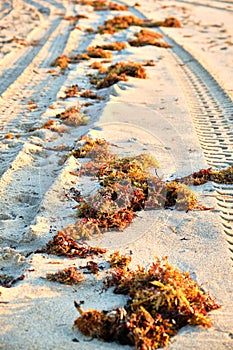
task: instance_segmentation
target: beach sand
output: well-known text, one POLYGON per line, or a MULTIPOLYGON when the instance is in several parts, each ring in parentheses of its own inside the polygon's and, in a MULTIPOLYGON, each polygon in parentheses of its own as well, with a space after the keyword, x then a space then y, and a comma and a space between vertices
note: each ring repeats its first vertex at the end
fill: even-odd
MULTIPOLYGON (((76 202, 69 194, 72 186, 87 196, 98 189, 98 182, 92 178, 73 175, 82 162, 72 156, 61 162, 80 137, 86 134, 93 138, 104 138, 112 145, 111 150, 124 157, 147 152, 159 160, 158 176, 167 181, 187 175, 202 168, 215 167, 219 169, 233 164, 233 107, 232 103, 233 91, 232 71, 233 49, 233 5, 231 1, 141 1, 137 7, 132 0, 118 2, 129 6, 128 11, 94 11, 92 6, 83 6, 76 1, 8 0, 0 3, 0 69, 1 75, 0 94, 1 117, 0 132, 1 163, 0 192, 0 265, 2 274, 25 277, 10 288, 0 287, 0 348, 8 350, 79 349, 132 349, 132 347, 90 339, 71 327, 78 316, 74 301, 84 300, 84 309, 90 308, 107 310, 124 305, 127 297, 114 294, 112 289, 103 292, 104 269, 96 276, 89 275, 80 285, 68 286, 48 281, 45 275, 70 266, 84 266, 91 259, 69 259, 37 252, 62 228, 75 222, 76 202), (128 14, 160 21, 173 16, 181 22, 181 28, 149 28, 164 34, 162 41, 171 44, 173 48, 151 46, 135 47, 129 45, 122 51, 112 51, 113 57, 105 66, 122 61, 143 63, 153 60, 153 65, 145 67, 147 79, 130 78, 96 92, 105 100, 82 99, 79 95, 64 100, 65 88, 77 84, 80 90, 94 90, 88 75, 98 73, 89 66, 99 59, 83 60, 76 64, 69 64, 63 75, 58 67, 51 67, 51 63, 60 55, 73 55, 82 53, 89 46, 132 40, 140 28, 133 26, 112 35, 95 33, 96 29, 109 17, 128 14), (65 125, 54 116, 72 106, 80 107, 89 120, 87 125, 77 127, 65 125), (53 130, 41 127, 50 119, 56 120, 53 130), (76 22, 67 16, 86 15, 76 22), (94 27, 94 33, 85 30, 94 27), (82 106, 87 101, 93 104, 82 106)), ((168 256, 169 262, 183 271, 188 271, 193 279, 223 307, 211 312, 212 327, 208 329, 186 326, 172 339, 166 349, 197 349, 216 350, 233 348, 233 290, 232 279, 233 185, 208 184, 193 188, 202 205, 214 209, 189 211, 167 210, 140 211, 131 225, 121 232, 107 232, 100 236, 91 238, 87 243, 107 248, 106 256, 117 250, 132 257, 131 267, 148 266, 154 258, 168 256)), ((106 267, 106 257, 97 257, 96 261, 106 267)))

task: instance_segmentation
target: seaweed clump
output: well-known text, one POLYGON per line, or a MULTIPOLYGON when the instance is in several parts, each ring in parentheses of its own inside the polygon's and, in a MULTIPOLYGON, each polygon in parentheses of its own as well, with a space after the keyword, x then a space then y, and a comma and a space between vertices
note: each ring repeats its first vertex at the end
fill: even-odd
POLYGON ((99 339, 108 342, 116 342, 125 345, 134 345, 137 350, 147 350, 160 348, 168 345, 171 337, 177 334, 179 330, 186 325, 199 326, 209 328, 212 324, 210 319, 207 313, 220 307, 212 297, 201 288, 198 285, 190 276, 188 272, 181 272, 177 268, 170 265, 166 257, 161 260, 157 258, 151 265, 148 270, 139 266, 135 271, 125 267, 121 268, 119 267, 112 269, 110 278, 106 282, 108 286, 114 286, 114 293, 127 295, 129 298, 125 306, 108 311, 103 310, 99 311, 91 309, 84 311, 76 301, 75 306, 81 315, 74 322, 73 329, 78 328, 84 335, 99 339))
POLYGON ((97 100, 105 100, 105 97, 97 95, 96 93, 90 90, 85 90, 81 92, 80 93, 80 97, 82 98, 86 98, 94 100, 96 99, 97 100))
POLYGON ((79 92, 79 88, 77 84, 70 86, 65 89, 65 96, 62 98, 64 99, 72 97, 78 96, 79 92))
POLYGON ((69 65, 70 60, 69 59, 66 55, 61 55, 57 57, 51 64, 52 67, 60 67, 62 74, 64 74, 69 65))
POLYGON ((112 53, 110 51, 106 51, 105 49, 99 47, 91 46, 87 48, 87 53, 89 57, 94 58, 112 58, 112 53))
POLYGON ((129 16, 116 16, 111 19, 109 19, 105 21, 103 26, 99 26, 97 31, 101 34, 113 34, 118 31, 120 30, 124 30, 130 27, 130 26, 151 27, 161 27, 159 26, 168 27, 173 27, 180 28, 181 24, 179 20, 174 17, 170 17, 165 19, 164 21, 144 20, 132 15, 127 15, 129 16))
POLYGON ((58 282, 62 284, 72 285, 77 284, 78 284, 84 280, 86 278, 79 272, 78 272, 77 268, 73 267, 68 267, 70 268, 65 268, 64 270, 60 270, 55 273, 48 273, 47 272, 46 277, 49 281, 58 282))
POLYGON ((116 51, 120 51, 126 48, 127 46, 128 45, 124 42, 117 41, 117 42, 106 44, 100 46, 99 44, 97 47, 97 48, 101 48, 105 50, 116 51))
POLYGON ((233 166, 220 170, 215 170, 211 168, 203 169, 201 169, 198 171, 179 179, 176 179, 177 182, 180 182, 188 185, 192 185, 196 186, 204 184, 208 182, 208 181, 212 181, 216 183, 225 184, 233 184, 233 166))
POLYGON ((42 252, 59 256, 64 256, 72 258, 76 257, 81 258, 85 258, 89 256, 96 255, 100 255, 105 253, 106 249, 98 247, 92 247, 89 245, 85 243, 81 244, 72 239, 69 235, 64 233, 60 231, 48 242, 42 252))
POLYGON ((143 26, 145 22, 145 21, 135 16, 131 15, 126 15, 128 16, 116 16, 111 19, 109 19, 104 22, 104 26, 99 26, 98 28, 98 32, 101 34, 113 34, 117 31, 121 30, 126 29, 131 26, 143 26))
POLYGON ((132 46, 139 47, 149 45, 151 45, 164 48, 169 48, 173 47, 169 44, 164 42, 163 43, 160 39, 164 36, 161 34, 147 29, 143 29, 136 34, 137 38, 129 41, 129 44, 132 46))
POLYGON ((119 81, 128 81, 127 76, 129 76, 137 78, 143 79, 147 78, 145 70, 141 64, 140 63, 130 62, 124 63, 126 62, 119 62, 113 65, 112 65, 107 69, 105 73, 98 76, 93 77, 91 81, 96 87, 98 89, 106 88, 112 85, 113 85, 119 81))
POLYGON ((135 212, 142 210, 149 210, 165 208, 174 208, 178 210, 191 210, 197 207, 198 203, 195 195, 185 184, 173 182, 167 184, 159 178, 152 175, 150 171, 153 167, 157 168, 159 164, 155 158, 148 154, 142 154, 135 156, 120 157, 109 150, 109 144, 104 140, 99 139, 95 140, 87 137, 83 137, 77 142, 77 146, 69 153, 76 158, 89 158, 90 160, 84 163, 75 175, 95 176, 99 181, 100 187, 97 192, 85 199, 80 200, 80 195, 78 195, 77 215, 79 219, 73 224, 69 225, 62 230, 76 239, 98 235, 106 231, 111 229, 120 231, 125 229, 133 220, 136 216, 135 212))
POLYGON ((99 162, 103 162, 105 160, 109 160, 112 156, 112 155, 109 149, 109 144, 106 140, 102 139, 95 139, 90 138, 87 136, 83 136, 78 140, 77 145, 72 151, 70 155, 74 156, 76 158, 88 158, 92 159, 95 163, 99 162))
POLYGON ((106 2, 106 0, 76 0, 76 2, 81 4, 82 5, 88 5, 93 7, 95 11, 104 11, 108 9, 106 2))
POLYGON ((20 281, 24 280, 25 276, 24 274, 20 275, 21 276, 16 277, 6 274, 0 274, 0 286, 7 288, 9 288, 13 286, 13 285, 19 281, 20 281))
POLYGON ((64 111, 64 112, 57 114, 56 117, 57 118, 61 120, 67 125, 72 126, 76 126, 87 125, 88 123, 89 117, 85 116, 81 113, 80 114, 80 109, 74 106, 72 106, 64 111))

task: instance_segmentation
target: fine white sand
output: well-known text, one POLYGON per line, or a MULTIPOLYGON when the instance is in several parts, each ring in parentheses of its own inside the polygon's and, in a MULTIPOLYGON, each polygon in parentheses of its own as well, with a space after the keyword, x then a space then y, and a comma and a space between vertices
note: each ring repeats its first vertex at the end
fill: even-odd
MULTIPOLYGON (((42 124, 70 106, 79 105, 85 101, 77 97, 63 100, 65 88, 78 83, 79 88, 92 89, 87 73, 97 73, 89 67, 95 59, 70 66, 65 75, 59 74, 59 68, 50 67, 50 63, 60 54, 81 53, 87 46, 126 40, 133 37, 138 28, 133 27, 113 35, 87 34, 84 30, 90 27, 96 28, 105 18, 122 13, 94 12, 91 6, 82 6, 70 1, 36 1, 8 0, 0 3, 0 50, 1 90, 0 159, 1 164, 0 191, 0 264, 1 272, 17 277, 24 273, 25 279, 8 288, 0 287, 0 348, 8 350, 81 349, 133 349, 128 346, 91 340, 71 328, 78 315, 73 300, 84 300, 84 308, 111 309, 125 304, 125 296, 116 295, 110 290, 102 292, 104 272, 96 276, 88 275, 85 281, 74 288, 45 280, 46 273, 70 266, 83 266, 89 259, 66 259, 33 252, 43 247, 60 229, 76 220, 74 207, 77 203, 67 195, 71 187, 77 188, 86 196, 97 189, 98 183, 93 179, 71 175, 81 164, 71 156, 63 165, 59 162, 79 137, 85 134, 105 139, 117 147, 112 146, 112 150, 122 155, 133 155, 145 152, 152 154, 159 160, 160 166, 156 173, 167 180, 182 176, 211 165, 206 158, 194 127, 192 106, 189 100, 196 97, 183 86, 179 65, 173 55, 173 50, 150 46, 139 48, 130 47, 118 53, 113 51, 113 62, 122 61, 144 62, 153 59, 155 66, 146 67, 147 80, 131 78, 126 82, 120 82, 109 88, 97 91, 99 95, 106 97, 105 101, 93 101, 93 105, 85 108, 85 113, 90 117, 88 125, 76 128, 67 126, 65 132, 57 132, 40 128, 42 124), (75 27, 62 17, 84 13, 88 19, 81 19, 75 27), (35 109, 30 110, 27 102, 34 99, 35 109), (33 40, 39 40, 39 45, 32 45, 33 40), (32 132, 27 131, 33 127, 39 128, 32 132), (15 37, 25 41, 11 40, 15 37)), ((189 271, 192 277, 223 306, 210 314, 214 325, 208 330, 196 327, 184 327, 172 340, 167 349, 207 349, 220 350, 233 348, 232 257, 221 223, 221 210, 217 205, 215 187, 210 183, 193 190, 200 195, 200 203, 215 209, 208 211, 183 212, 174 210, 141 211, 131 225, 122 232, 109 232, 88 242, 108 249, 107 255, 116 250, 132 254, 131 268, 139 265, 148 266, 156 256, 168 256, 170 262, 184 271, 189 271)), ((232 97, 233 6, 231 1, 159 1, 148 0, 139 2, 141 6, 129 8, 133 15, 141 15, 158 20, 173 16, 181 20, 182 28, 161 28, 166 40, 173 39, 190 53, 193 60, 198 61, 216 80, 222 90, 232 97)), ((232 142, 232 123, 222 129, 229 137, 229 152, 233 153, 232 142)), ((94 259, 106 266, 105 258, 94 259)), ((135 1, 128 0, 123 3, 133 6, 135 1)), ((230 226, 232 221, 232 214, 227 214, 230 226)), ((232 199, 232 188, 227 193, 232 199)), ((232 116, 232 103, 228 108, 232 116)))

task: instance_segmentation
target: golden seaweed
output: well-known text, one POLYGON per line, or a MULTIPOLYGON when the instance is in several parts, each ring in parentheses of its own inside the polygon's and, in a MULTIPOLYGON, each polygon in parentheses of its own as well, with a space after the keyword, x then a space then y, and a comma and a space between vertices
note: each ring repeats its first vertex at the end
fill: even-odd
POLYGON ((76 267, 69 267, 62 270, 59 270, 55 273, 48 273, 47 272, 46 277, 49 281, 58 282, 62 284, 73 285, 81 283, 85 278, 77 269, 76 267))
POLYGON ((188 272, 181 272, 177 268, 170 265, 167 258, 160 259, 156 258, 154 264, 153 262, 147 271, 144 267, 138 266, 137 270, 131 270, 125 266, 111 269, 110 275, 106 282, 106 287, 114 287, 114 293, 127 295, 129 298, 125 306, 107 311, 103 310, 99 311, 91 309, 84 311, 79 303, 75 302, 75 306, 80 315, 74 322, 73 329, 78 328, 84 335, 99 339, 108 342, 116 342, 125 345, 134 345, 135 349, 142 350, 156 349, 168 345, 171 337, 175 336, 181 328, 187 325, 198 326, 209 328, 212 324, 208 314, 209 311, 217 309, 220 307, 213 298, 200 287, 190 276, 188 272))

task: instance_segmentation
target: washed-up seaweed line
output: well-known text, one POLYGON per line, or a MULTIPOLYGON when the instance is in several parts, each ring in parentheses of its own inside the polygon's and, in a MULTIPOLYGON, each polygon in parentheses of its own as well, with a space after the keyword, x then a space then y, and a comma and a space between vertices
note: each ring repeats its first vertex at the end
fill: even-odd
MULTIPOLYGON (((161 29, 156 29, 163 34, 165 41, 173 46, 171 52, 164 52, 172 69, 175 76, 184 92, 190 111, 199 141, 208 164, 211 166, 219 168, 230 166, 233 164, 233 104, 231 99, 227 93, 211 73, 190 53, 181 46, 161 29)), ((220 215, 223 231, 226 237, 233 258, 233 185, 217 184, 213 184, 217 194, 217 204, 220 211, 220 215)), ((146 19, 145 15, 137 9, 129 7, 130 11, 139 18, 146 19)), ((126 2, 118 1, 121 4, 126 2)))
MULTIPOLYGON (((205 157, 209 165, 219 168, 233 165, 233 104, 231 99, 223 88, 219 84, 215 78, 204 68, 198 60, 173 40, 166 38, 173 46, 172 54, 168 56, 175 59, 176 67, 174 67, 177 73, 177 78, 184 91, 185 96, 188 103, 195 128, 205 157)), ((217 184, 213 183, 214 187, 217 193, 217 203, 220 210, 220 215, 224 233, 229 244, 230 251, 233 253, 233 185, 217 184)))

